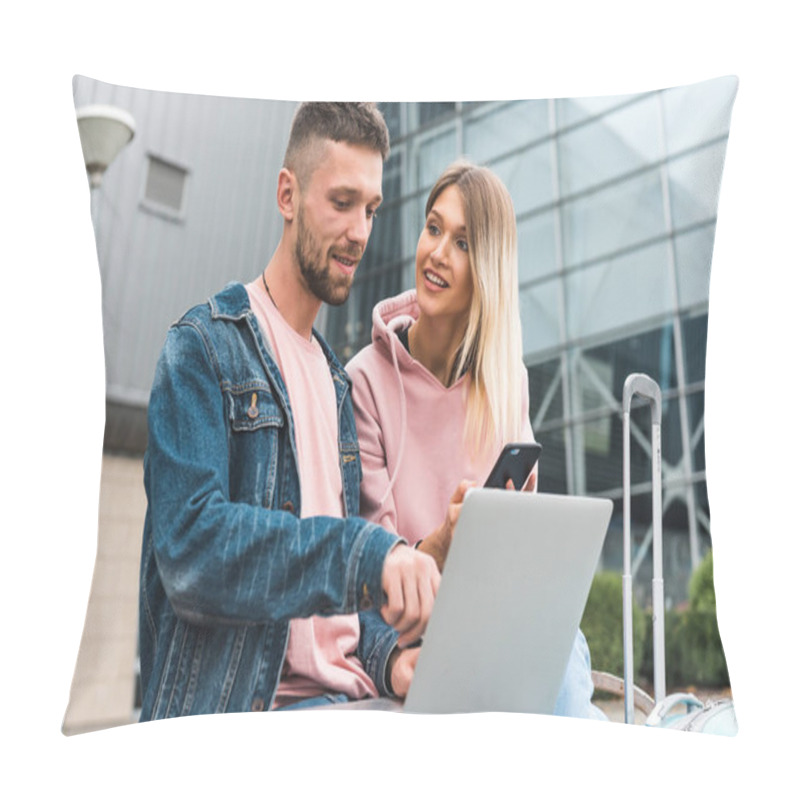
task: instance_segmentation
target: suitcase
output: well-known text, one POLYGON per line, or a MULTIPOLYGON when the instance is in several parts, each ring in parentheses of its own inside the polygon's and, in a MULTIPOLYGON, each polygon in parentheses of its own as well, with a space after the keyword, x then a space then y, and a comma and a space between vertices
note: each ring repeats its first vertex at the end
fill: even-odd
POLYGON ((720 700, 705 704, 691 693, 677 693, 666 695, 665 678, 664 593, 662 550, 661 406, 661 392, 657 383, 645 374, 635 373, 628 376, 623 387, 622 409, 623 413, 623 607, 624 719, 627 724, 634 724, 634 703, 637 693, 633 678, 633 599, 631 565, 631 526, 630 513, 631 491, 630 462, 630 409, 634 396, 641 396, 649 402, 651 415, 653 534, 652 538, 653 558, 652 596, 653 618, 654 695, 652 708, 645 721, 646 726, 704 732, 732 736, 739 731, 732 700, 720 700))
POLYGON ((733 737, 739 731, 732 699, 715 700, 705 704, 691 693, 676 693, 667 696, 662 702, 656 705, 645 721, 645 725, 649 726, 708 733, 733 737), (682 704, 684 708, 676 710, 682 704))

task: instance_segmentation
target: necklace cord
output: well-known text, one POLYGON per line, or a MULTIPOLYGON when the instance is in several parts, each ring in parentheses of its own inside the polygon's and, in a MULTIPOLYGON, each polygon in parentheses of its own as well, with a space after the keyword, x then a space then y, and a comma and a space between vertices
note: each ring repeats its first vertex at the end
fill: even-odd
POLYGON ((265 278, 265 274, 266 273, 262 272, 262 281, 267 294, 272 302, 274 307, 278 309, 277 303, 275 301, 271 293, 265 278))

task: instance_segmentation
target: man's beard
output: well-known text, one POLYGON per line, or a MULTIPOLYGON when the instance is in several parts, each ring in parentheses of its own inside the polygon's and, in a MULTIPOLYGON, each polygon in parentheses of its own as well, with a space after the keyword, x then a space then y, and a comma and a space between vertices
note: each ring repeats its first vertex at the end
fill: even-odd
MULTIPOLYGON (((331 273, 330 261, 332 254, 331 250, 325 255, 313 233, 304 223, 302 205, 298 211, 296 222, 297 226, 297 239, 295 249, 295 256, 305 283, 312 294, 325 303, 336 306, 343 304, 348 299, 353 277, 343 274, 337 280, 331 273)), ((343 248, 336 249, 340 254, 357 261, 361 256, 361 250, 356 244, 343 248)))

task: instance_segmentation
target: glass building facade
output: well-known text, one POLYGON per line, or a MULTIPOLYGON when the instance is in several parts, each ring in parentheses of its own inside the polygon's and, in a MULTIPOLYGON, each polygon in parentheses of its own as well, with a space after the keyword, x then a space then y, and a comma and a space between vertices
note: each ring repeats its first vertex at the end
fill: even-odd
MULTIPOLYGON (((515 204, 519 238, 519 273, 524 357, 529 376, 532 425, 544 448, 539 479, 540 491, 609 497, 616 503, 601 566, 619 571, 622 561, 622 387, 627 374, 644 371, 658 382, 663 394, 662 437, 665 590, 669 606, 686 599, 689 575, 710 545, 704 457, 704 384, 709 281, 719 191, 735 80, 721 80, 634 96, 506 102, 382 103, 392 139, 392 151, 384 172, 384 200, 348 303, 326 310, 322 330, 344 361, 370 341, 372 307, 381 299, 413 287, 415 251, 428 192, 443 168, 460 157, 488 166, 506 183, 515 204)), ((635 584, 637 593, 646 603, 651 567, 650 407, 633 405, 631 465, 635 584)))

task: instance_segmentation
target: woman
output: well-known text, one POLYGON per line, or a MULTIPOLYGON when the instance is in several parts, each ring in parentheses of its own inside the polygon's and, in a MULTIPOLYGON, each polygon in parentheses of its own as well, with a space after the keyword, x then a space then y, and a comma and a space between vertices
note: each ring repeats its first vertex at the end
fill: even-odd
MULTIPOLYGON (((534 440, 529 418, 527 374, 523 364, 518 294, 516 223, 512 201, 504 185, 490 170, 459 161, 445 171, 434 186, 427 201, 425 225, 419 239, 416 256, 416 289, 377 304, 373 314, 373 342, 349 363, 362 463, 361 513, 431 554, 442 569, 464 492, 469 486, 482 484, 505 443, 534 440), (445 523, 439 525, 443 512, 449 512, 445 523)), ((603 716, 590 702, 592 689, 588 653, 583 635, 579 632, 556 709, 558 715, 603 716)), ((393 675, 395 694, 403 695, 414 669, 414 654, 396 654, 408 661, 403 682, 393 675)), ((534 489, 536 471, 525 488, 534 489)))

